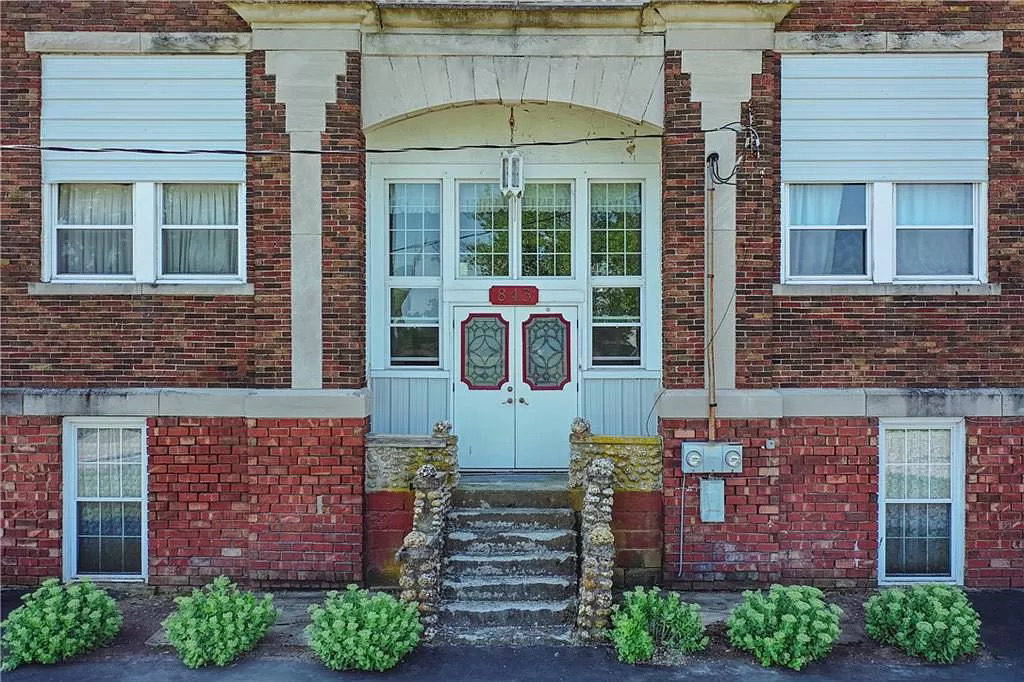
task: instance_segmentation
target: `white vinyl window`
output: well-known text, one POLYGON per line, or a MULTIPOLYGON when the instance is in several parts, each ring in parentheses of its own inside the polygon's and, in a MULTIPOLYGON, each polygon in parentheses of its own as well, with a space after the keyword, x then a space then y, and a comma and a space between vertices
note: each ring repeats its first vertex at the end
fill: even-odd
POLYGON ((937 283, 982 282, 985 277, 985 235, 982 204, 983 185, 970 183, 875 183, 787 184, 784 194, 783 280, 789 282, 818 282, 937 283))
POLYGON ((175 282, 244 282, 244 207, 241 185, 237 183, 139 183, 59 183, 52 185, 50 194, 51 212, 49 278, 56 281, 175 282))
POLYGON ((963 420, 947 419, 908 419, 904 420, 880 420, 880 444, 879 545, 878 574, 880 583, 919 582, 942 582, 963 583, 965 502, 965 438, 963 420))
POLYGON ((64 492, 63 551, 65 581, 85 576, 111 580, 144 580, 147 572, 147 535, 146 424, 144 419, 65 418, 63 431, 64 492))

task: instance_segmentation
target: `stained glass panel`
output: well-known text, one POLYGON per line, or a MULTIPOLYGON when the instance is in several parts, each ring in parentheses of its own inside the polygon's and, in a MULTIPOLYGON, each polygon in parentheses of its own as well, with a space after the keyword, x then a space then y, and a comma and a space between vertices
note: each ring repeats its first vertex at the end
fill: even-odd
POLYGON ((472 390, 496 390, 508 381, 508 350, 509 324, 498 314, 470 315, 462 324, 462 381, 472 390))
POLYGON ((559 390, 570 382, 570 373, 569 322, 559 314, 541 314, 530 316, 523 324, 524 352, 524 382, 535 390, 559 390))

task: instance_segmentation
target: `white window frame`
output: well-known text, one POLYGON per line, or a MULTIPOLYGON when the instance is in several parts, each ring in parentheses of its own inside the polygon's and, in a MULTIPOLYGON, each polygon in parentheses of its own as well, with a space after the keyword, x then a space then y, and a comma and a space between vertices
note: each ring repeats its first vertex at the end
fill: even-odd
MULTIPOLYGON (((970 181, 946 182, 873 181, 860 179, 850 179, 820 184, 865 184, 868 198, 865 250, 865 275, 815 276, 791 274, 789 260, 790 232, 799 229, 807 229, 812 226, 794 226, 790 224, 789 198, 791 186, 819 184, 807 182, 787 182, 782 184, 781 209, 782 224, 781 255, 781 282, 789 284, 983 284, 988 282, 987 263, 987 183, 970 181), (973 192, 973 274, 946 276, 918 275, 899 275, 896 271, 896 186, 914 184, 969 184, 973 192)), ((947 226, 914 226, 918 229, 942 229, 947 226)), ((849 226, 821 226, 821 229, 843 229, 849 226)), ((949 226, 963 229, 969 226, 949 226)))
POLYGON ((953 584, 962 585, 964 581, 966 502, 965 494, 966 468, 966 435, 965 420, 961 418, 901 418, 897 419, 880 419, 878 429, 879 459, 878 483, 879 487, 877 516, 878 530, 877 573, 879 585, 892 585, 930 583, 953 584), (950 562, 951 575, 947 576, 917 575, 886 576, 885 536, 886 474, 887 455, 886 434, 889 429, 949 429, 951 438, 950 485, 951 515, 950 562))
POLYGON ((63 421, 62 435, 63 477, 62 574, 65 582, 84 577, 99 581, 122 582, 147 582, 149 573, 148 558, 148 469, 147 420, 142 418, 84 417, 66 417, 63 421), (142 459, 141 464, 142 475, 140 496, 141 500, 141 570, 139 574, 79 574, 77 570, 78 563, 77 538, 78 519, 77 510, 78 495, 77 484, 78 479, 77 464, 77 431, 81 428, 124 428, 141 430, 142 459))
MULTIPOLYGON (((136 182, 81 180, 62 180, 44 185, 44 218, 43 281, 65 283, 188 283, 233 284, 246 282, 246 183, 216 180, 174 181, 168 184, 231 184, 236 186, 237 213, 238 249, 237 273, 224 275, 206 274, 183 274, 165 275, 161 273, 162 218, 160 182, 136 182), (132 273, 128 275, 104 274, 58 274, 57 269, 57 239, 58 191, 61 184, 128 184, 132 185, 133 219, 131 225, 113 227, 132 229, 132 273)), ((220 229, 229 229, 233 226, 211 226, 220 229)))

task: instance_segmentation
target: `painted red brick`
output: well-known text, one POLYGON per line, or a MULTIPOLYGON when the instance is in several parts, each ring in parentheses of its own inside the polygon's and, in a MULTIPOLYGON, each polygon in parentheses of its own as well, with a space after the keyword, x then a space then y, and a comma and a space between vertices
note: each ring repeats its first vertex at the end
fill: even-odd
POLYGON ((367 582, 374 585, 397 585, 400 569, 394 555, 402 545, 405 535, 412 529, 414 496, 412 491, 376 491, 366 493, 366 503, 365 562, 367 582))
POLYGON ((2 416, 0 420, 0 460, 2 467, 0 490, 0 580, 4 585, 37 584, 47 577, 61 576, 62 461, 61 448, 61 419, 52 417, 20 417, 2 416))

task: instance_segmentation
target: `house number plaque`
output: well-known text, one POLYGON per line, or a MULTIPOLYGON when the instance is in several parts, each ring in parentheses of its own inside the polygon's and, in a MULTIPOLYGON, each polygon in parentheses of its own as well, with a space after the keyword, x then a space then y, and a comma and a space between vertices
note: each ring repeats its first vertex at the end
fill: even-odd
POLYGON ((539 291, 537 287, 533 286, 492 286, 489 290, 489 300, 492 305, 534 305, 538 303, 539 297, 539 291))

